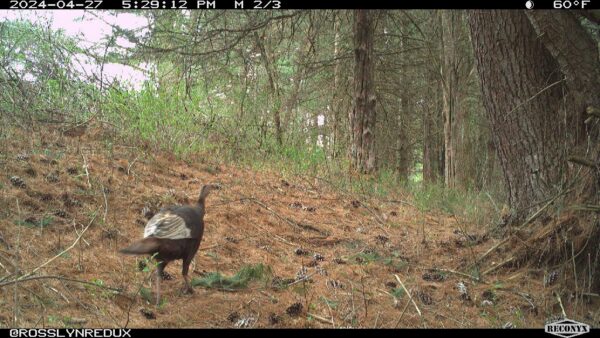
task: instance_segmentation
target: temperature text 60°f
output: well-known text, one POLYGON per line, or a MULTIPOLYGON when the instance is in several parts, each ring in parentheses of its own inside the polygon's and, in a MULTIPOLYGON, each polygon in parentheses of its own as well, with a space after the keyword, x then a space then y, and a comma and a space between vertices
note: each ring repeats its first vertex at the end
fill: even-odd
POLYGON ((578 9, 585 9, 587 6, 591 1, 592 0, 557 0, 553 2, 553 8, 558 9, 571 9, 569 8, 578 9))

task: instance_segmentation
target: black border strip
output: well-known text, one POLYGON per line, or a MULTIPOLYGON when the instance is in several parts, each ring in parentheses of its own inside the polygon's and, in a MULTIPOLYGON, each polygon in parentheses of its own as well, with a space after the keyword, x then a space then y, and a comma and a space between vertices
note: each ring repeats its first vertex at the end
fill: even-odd
POLYGON ((299 9, 525 9, 531 5, 533 10, 542 9, 570 10, 585 9, 598 9, 600 5, 600 0, 1 0, 0 9, 61 9, 65 10, 72 9, 128 9, 135 10, 168 9, 236 9, 240 10, 299 9))

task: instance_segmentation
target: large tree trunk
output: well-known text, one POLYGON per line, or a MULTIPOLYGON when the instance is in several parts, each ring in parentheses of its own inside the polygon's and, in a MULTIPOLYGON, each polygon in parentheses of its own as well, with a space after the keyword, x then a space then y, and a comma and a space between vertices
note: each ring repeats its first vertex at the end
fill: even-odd
POLYGON ((598 124, 587 123, 590 127, 586 128, 585 121, 587 117, 586 110, 590 105, 600 109, 600 59, 597 44, 585 30, 575 15, 571 12, 538 11, 532 12, 527 11, 527 14, 544 45, 558 62, 562 71, 565 76, 570 98, 569 102, 571 105, 567 123, 571 135, 569 139, 575 147, 573 155, 581 156, 587 148, 587 135, 592 137, 592 145, 596 145, 596 149, 592 159, 598 161, 598 129, 598 124))
POLYGON ((509 203, 515 216, 524 216, 533 211, 531 207, 547 199, 563 188, 566 163, 563 142, 565 136, 562 77, 557 64, 548 51, 542 44, 525 14, 520 11, 472 11, 469 16, 469 21, 483 96, 483 101, 491 123, 494 141, 508 190, 509 203))
POLYGON ((354 33, 355 55, 354 86, 354 106, 350 113, 349 119, 351 138, 351 161, 353 169, 363 173, 369 173, 375 170, 375 164, 374 130, 376 118, 375 111, 376 98, 374 92, 373 69, 373 39, 374 31, 372 13, 366 10, 356 10, 354 13, 354 33))

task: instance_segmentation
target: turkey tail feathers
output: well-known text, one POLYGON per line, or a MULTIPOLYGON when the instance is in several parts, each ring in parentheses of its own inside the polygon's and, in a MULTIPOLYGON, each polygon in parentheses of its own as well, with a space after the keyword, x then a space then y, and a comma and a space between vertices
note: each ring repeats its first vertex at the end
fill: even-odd
POLYGON ((142 240, 137 242, 123 249, 119 250, 120 253, 128 255, 135 255, 152 254, 158 251, 159 247, 159 243, 155 239, 151 238, 146 238, 142 240))

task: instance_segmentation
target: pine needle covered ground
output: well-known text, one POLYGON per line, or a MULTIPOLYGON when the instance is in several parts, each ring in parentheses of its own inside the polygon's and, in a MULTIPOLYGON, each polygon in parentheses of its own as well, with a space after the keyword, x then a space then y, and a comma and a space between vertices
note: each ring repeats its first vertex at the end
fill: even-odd
POLYGON ((0 327, 389 327, 541 327, 545 321, 566 312, 569 318, 600 326, 599 298, 570 299, 568 290, 561 289, 556 281, 563 277, 562 270, 550 271, 525 268, 497 268, 482 276, 492 261, 502 262, 502 254, 494 252, 482 267, 474 262, 501 240, 485 236, 486 225, 474 224, 440 211, 418 209, 413 198, 397 193, 385 198, 353 194, 337 190, 324 180, 218 163, 207 154, 184 162, 167 153, 146 151, 117 141, 107 145, 97 131, 91 130, 80 138, 69 138, 53 132, 29 134, 12 132, 0 142, 0 327), (170 204, 193 202, 203 183, 218 182, 224 187, 207 200, 206 228, 201 247, 191 267, 195 294, 181 295, 181 263, 167 266, 170 278, 162 283, 162 303, 158 307, 151 305, 153 288, 151 281, 153 265, 148 259, 119 255, 117 251, 142 235, 148 213, 170 204))

